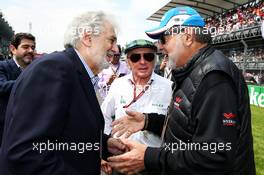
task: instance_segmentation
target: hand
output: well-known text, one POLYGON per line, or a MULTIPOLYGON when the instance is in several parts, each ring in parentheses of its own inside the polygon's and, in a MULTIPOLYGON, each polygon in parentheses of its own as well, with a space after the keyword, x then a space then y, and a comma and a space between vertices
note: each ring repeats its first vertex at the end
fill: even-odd
POLYGON ((128 147, 130 151, 122 155, 110 157, 108 159, 109 162, 108 162, 111 167, 122 173, 130 175, 135 174, 145 169, 144 161, 144 157, 147 146, 136 142, 135 141, 131 141, 124 139, 121 141, 128 147))
POLYGON ((113 121, 111 125, 113 129, 112 130, 112 135, 116 134, 116 137, 118 137, 122 136, 123 138, 127 138, 134 133, 139 131, 143 129, 145 124, 145 118, 144 114, 138 112, 132 111, 126 111, 127 116, 121 117, 121 118, 114 121, 113 121))
POLYGON ((165 55, 162 61, 160 66, 160 70, 164 70, 165 66, 166 67, 168 61, 168 57, 169 56, 165 55))
POLYGON ((109 166, 108 162, 102 159, 101 160, 101 169, 104 173, 108 175, 112 175, 112 169, 110 165, 109 166))
POLYGON ((107 144, 108 150, 109 152, 115 155, 118 155, 123 153, 126 152, 127 148, 126 150, 126 147, 120 139, 110 138, 107 140, 107 144))
POLYGON ((113 81, 117 78, 117 75, 113 74, 115 75, 111 75, 111 76, 106 84, 109 85, 111 85, 113 81))

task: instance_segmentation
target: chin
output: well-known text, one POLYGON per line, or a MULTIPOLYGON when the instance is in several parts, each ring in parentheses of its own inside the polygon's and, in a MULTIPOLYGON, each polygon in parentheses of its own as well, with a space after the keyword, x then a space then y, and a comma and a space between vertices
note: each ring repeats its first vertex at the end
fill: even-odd
POLYGON ((24 62, 24 63, 28 65, 32 62, 32 59, 27 59, 22 61, 24 62))
POLYGON ((100 62, 99 66, 101 70, 106 69, 110 66, 109 62, 105 61, 101 63, 100 62))
POLYGON ((152 74, 148 72, 146 73, 138 73, 138 77, 143 78, 143 79, 146 78, 150 77, 151 75, 152 74))

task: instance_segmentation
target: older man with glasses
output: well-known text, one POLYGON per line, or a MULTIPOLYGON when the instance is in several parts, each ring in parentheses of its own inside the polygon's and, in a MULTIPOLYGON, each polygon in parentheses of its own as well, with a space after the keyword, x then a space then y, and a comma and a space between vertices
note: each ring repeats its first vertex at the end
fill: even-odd
POLYGON ((136 111, 143 113, 149 113, 166 114, 169 103, 172 90, 171 88, 172 82, 169 80, 154 73, 155 60, 157 48, 151 41, 141 39, 130 42, 125 49, 125 53, 127 57, 127 63, 131 69, 131 73, 114 81, 111 86, 109 92, 101 106, 102 111, 105 119, 105 128, 104 132, 108 134, 112 133, 116 137, 125 137, 127 135, 132 135, 128 138, 153 147, 161 147, 161 140, 159 136, 148 131, 139 131, 133 134, 130 134, 135 131, 128 130, 125 128, 112 128, 111 124, 113 120, 116 122, 121 118, 129 114, 132 118, 136 111), (120 131, 125 134, 120 134, 117 130, 122 130, 120 131))

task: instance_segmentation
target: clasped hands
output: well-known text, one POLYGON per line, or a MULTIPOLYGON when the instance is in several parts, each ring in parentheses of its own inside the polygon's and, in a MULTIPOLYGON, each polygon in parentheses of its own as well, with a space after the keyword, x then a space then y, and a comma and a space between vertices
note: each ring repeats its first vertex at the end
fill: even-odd
POLYGON ((129 140, 127 139, 130 135, 143 129, 145 123, 145 119, 143 114, 136 112, 126 111, 127 115, 117 120, 116 119, 112 124, 113 129, 111 134, 122 138, 118 139, 110 138, 108 141, 108 151, 115 155, 107 159, 108 162, 104 161, 102 163, 102 170, 108 174, 111 174, 113 169, 121 173, 130 175, 135 174, 145 169, 144 162, 144 157, 147 146, 134 141, 129 140))

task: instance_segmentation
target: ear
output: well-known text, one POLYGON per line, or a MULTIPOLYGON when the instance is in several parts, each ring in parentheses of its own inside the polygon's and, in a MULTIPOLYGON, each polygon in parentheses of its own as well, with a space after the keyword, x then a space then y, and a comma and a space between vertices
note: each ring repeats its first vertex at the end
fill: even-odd
POLYGON ((81 39, 81 43, 87 47, 91 47, 92 45, 92 38, 91 33, 87 32, 86 31, 83 35, 83 37, 81 39))
POLYGON ((9 49, 14 56, 16 54, 16 50, 18 50, 14 47, 16 46, 13 46, 11 43, 9 46, 9 49))
POLYGON ((195 35, 191 34, 186 33, 184 37, 184 42, 183 43, 185 47, 190 47, 192 44, 194 40, 194 36, 195 35))
POLYGON ((126 60, 127 66, 131 71, 131 62, 127 57, 126 60))
POLYGON ((194 40, 194 30, 190 27, 186 28, 185 31, 184 44, 186 47, 190 47, 194 40))

